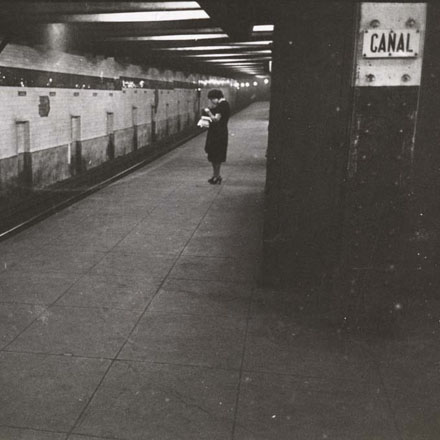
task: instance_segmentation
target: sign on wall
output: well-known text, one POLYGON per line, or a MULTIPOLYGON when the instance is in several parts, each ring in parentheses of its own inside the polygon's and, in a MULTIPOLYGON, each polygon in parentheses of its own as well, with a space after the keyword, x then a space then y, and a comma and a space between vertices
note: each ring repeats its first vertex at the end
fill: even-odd
POLYGON ((420 31, 411 29, 395 30, 390 29, 386 30, 378 30, 380 29, 370 30, 368 29, 364 31, 362 54, 364 58, 404 58, 408 57, 413 58, 419 56, 420 38, 420 31))
POLYGON ((422 68, 424 40, 426 24, 426 3, 369 3, 361 3, 361 8, 356 61, 356 86, 367 87, 390 86, 420 86, 422 68))
POLYGON ((50 109, 50 100, 49 96, 40 96, 39 99, 39 107, 38 105, 39 111, 39 115, 42 117, 46 117, 49 115, 50 109))

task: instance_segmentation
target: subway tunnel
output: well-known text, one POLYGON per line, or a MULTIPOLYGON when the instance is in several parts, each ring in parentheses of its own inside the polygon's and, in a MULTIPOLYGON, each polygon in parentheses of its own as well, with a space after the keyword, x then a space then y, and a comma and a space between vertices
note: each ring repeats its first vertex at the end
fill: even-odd
POLYGON ((439 147, 440 7, 435 3, 276 0, 168 1, 89 1, 2 1, 0 23, 0 440, 196 440, 437 439, 440 429, 438 352, 440 315, 439 290, 439 147), (213 126, 228 115, 214 116, 225 100, 230 110, 227 154, 219 180, 206 152, 213 126), (210 119, 209 129, 200 127, 201 116, 210 119))

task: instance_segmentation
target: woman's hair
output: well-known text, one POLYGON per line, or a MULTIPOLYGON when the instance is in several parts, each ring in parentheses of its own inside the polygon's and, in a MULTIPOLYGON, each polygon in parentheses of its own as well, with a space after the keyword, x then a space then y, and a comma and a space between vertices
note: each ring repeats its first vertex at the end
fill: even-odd
POLYGON ((217 89, 213 89, 208 92, 208 99, 220 99, 224 97, 223 93, 221 90, 217 89))

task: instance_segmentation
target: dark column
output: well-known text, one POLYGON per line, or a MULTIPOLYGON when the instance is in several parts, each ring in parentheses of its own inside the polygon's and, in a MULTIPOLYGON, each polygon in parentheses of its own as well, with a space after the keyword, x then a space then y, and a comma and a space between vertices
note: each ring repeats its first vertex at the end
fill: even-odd
POLYGON ((132 113, 133 133, 133 151, 137 150, 139 146, 138 126, 138 109, 135 105, 132 108, 132 113))
POLYGON ((405 254, 406 264, 400 271, 405 274, 402 284, 402 291, 413 305, 415 299, 420 302, 437 301, 439 292, 440 260, 440 107, 440 5, 431 2, 428 6, 428 17, 422 80, 420 92, 416 131, 411 166, 410 208, 407 213, 408 225, 405 254))
POLYGON ((81 131, 81 116, 71 116, 71 155, 70 159, 71 163, 71 171, 72 175, 77 175, 86 170, 86 166, 83 160, 82 154, 81 131))
POLYGON ((386 329, 401 312, 432 294, 437 295, 438 263, 440 259, 440 104, 440 59, 438 55, 440 40, 440 6, 429 4, 425 54, 424 49, 426 17, 424 4, 396 3, 385 5, 367 3, 350 5, 344 2, 320 3, 316 5, 297 4, 277 19, 275 36, 269 144, 266 213, 264 238, 265 280, 272 283, 321 287, 348 325, 386 329), (399 52, 389 47, 381 59, 374 44, 365 45, 372 34, 389 36, 390 31, 403 33, 420 42, 412 54, 409 45, 399 52))
POLYGON ((30 150, 30 126, 29 121, 17 121, 16 126, 18 169, 18 186, 20 191, 26 192, 32 189, 33 181, 32 154, 30 150))
MULTIPOLYGON (((411 287, 415 265, 411 261, 414 221, 415 196, 414 189, 415 179, 414 156, 419 147, 418 132, 421 121, 420 108, 420 76, 422 68, 423 38, 426 22, 426 10, 423 4, 414 5, 396 4, 389 6, 372 6, 366 3, 361 8, 357 50, 357 73, 351 130, 348 170, 345 187, 342 257, 337 274, 334 292, 344 305, 345 318, 349 326, 369 329, 382 332, 391 330, 394 322, 415 292, 411 287), (405 58, 402 53, 385 53, 386 58, 368 58, 368 48, 378 49, 370 38, 372 34, 378 35, 393 28, 396 34, 411 38, 421 38, 412 58, 405 58), (366 45, 361 40, 372 43, 366 45)), ((411 54, 411 48, 406 47, 407 54, 411 54)))
POLYGON ((348 131, 351 114, 351 86, 356 6, 348 2, 329 2, 303 3, 295 2, 283 9, 275 24, 268 158, 266 211, 264 237, 264 277, 266 282, 288 284, 305 284, 320 282, 329 274, 337 261, 340 243, 341 207, 341 196, 348 151, 348 131))
POLYGON ((115 158, 115 145, 114 124, 114 113, 112 112, 107 112, 107 133, 108 137, 107 154, 107 160, 111 160, 115 158))

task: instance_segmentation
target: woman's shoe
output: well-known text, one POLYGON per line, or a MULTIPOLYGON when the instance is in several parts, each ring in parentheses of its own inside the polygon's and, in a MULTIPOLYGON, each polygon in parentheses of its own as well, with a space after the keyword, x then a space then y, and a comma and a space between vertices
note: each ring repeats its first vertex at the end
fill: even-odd
POLYGON ((209 182, 209 183, 214 185, 215 184, 221 184, 222 180, 222 177, 220 176, 216 177, 213 177, 207 181, 209 182))

